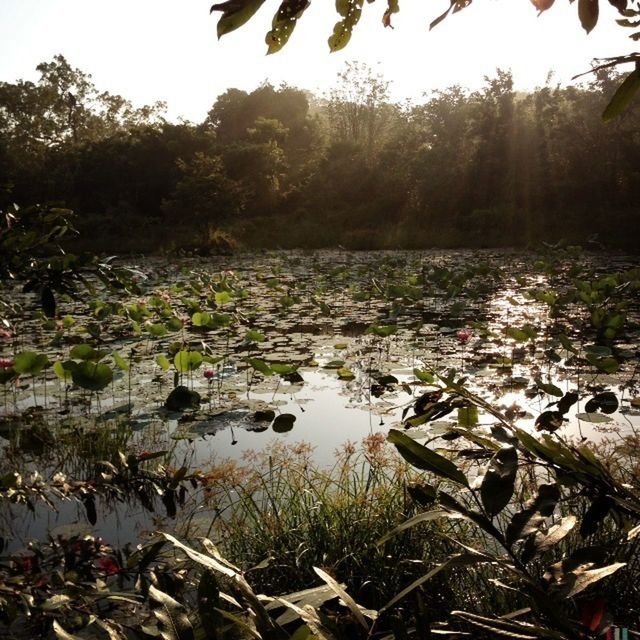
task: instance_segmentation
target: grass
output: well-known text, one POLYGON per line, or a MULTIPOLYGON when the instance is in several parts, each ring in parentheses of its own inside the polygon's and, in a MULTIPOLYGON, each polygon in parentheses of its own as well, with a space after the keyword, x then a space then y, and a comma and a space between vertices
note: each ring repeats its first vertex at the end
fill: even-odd
MULTIPOLYGON (((278 446, 268 452, 252 453, 241 466, 231 463, 217 467, 209 473, 208 501, 216 513, 208 529, 191 527, 186 536, 205 535, 215 541, 224 556, 242 568, 256 591, 271 594, 284 594, 318 585, 313 566, 321 568, 346 585, 348 591, 361 605, 378 609, 408 585, 458 549, 448 536, 471 543, 479 539, 470 526, 461 521, 434 521, 410 528, 381 545, 379 539, 420 510, 408 494, 407 485, 421 478, 421 474, 400 459, 381 434, 373 434, 357 446, 349 442, 336 452, 336 464, 327 470, 311 462, 310 450, 306 445, 278 446)), ((490 589, 489 579, 496 577, 493 570, 482 572, 462 568, 429 583, 420 596, 430 610, 444 614, 452 608, 477 608, 490 589)), ((512 598, 508 597, 501 604, 508 607, 512 598)), ((407 599, 413 609, 416 596, 407 599)))

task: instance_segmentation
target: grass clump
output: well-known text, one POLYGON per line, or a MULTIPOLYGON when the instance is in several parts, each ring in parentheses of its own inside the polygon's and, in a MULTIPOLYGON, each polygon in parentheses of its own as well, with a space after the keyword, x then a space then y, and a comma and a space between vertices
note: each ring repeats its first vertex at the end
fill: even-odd
MULTIPOLYGON (((450 531, 451 523, 430 522, 411 528, 379 545, 380 539, 420 509, 408 494, 407 486, 422 475, 395 454, 383 434, 372 434, 358 446, 348 442, 336 451, 336 463, 329 469, 311 461, 311 448, 306 444, 276 445, 268 451, 248 454, 243 465, 225 464, 208 473, 209 501, 218 506, 208 531, 198 531, 213 539, 227 558, 242 568, 255 591, 271 594, 283 594, 317 585, 318 579, 312 567, 320 567, 342 582, 360 604, 378 609, 445 555, 454 552, 455 546, 442 534, 444 526, 450 531)), ((452 599, 462 605, 485 579, 472 572, 460 572, 453 581, 434 581, 425 596, 431 606, 449 607, 452 599)), ((468 534, 466 525, 456 522, 457 536, 468 534)))

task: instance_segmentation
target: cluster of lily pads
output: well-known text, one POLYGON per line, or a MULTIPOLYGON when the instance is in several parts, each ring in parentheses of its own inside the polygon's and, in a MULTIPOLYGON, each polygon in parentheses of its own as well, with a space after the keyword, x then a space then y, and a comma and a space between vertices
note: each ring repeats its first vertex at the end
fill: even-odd
POLYGON ((46 318, 27 295, 11 292, 20 305, 20 316, 8 317, 1 341, 0 380, 4 390, 5 414, 38 406, 72 409, 76 403, 87 410, 87 397, 96 397, 98 410, 124 399, 133 413, 147 405, 163 404, 171 411, 235 406, 252 390, 277 389, 304 384, 304 369, 319 367, 349 384, 363 384, 378 397, 400 391, 413 392, 408 382, 432 383, 434 372, 462 369, 475 389, 505 390, 530 385, 530 393, 545 398, 563 396, 561 385, 586 388, 590 382, 617 385, 635 382, 637 308, 633 294, 638 289, 638 269, 623 261, 621 270, 602 274, 598 260, 580 254, 540 257, 462 254, 390 253, 374 257, 342 253, 241 256, 207 269, 188 261, 174 271, 152 260, 135 267, 142 276, 118 293, 106 290, 87 303, 62 298, 57 318, 46 318), (156 393, 150 398, 148 382, 156 384, 156 393))

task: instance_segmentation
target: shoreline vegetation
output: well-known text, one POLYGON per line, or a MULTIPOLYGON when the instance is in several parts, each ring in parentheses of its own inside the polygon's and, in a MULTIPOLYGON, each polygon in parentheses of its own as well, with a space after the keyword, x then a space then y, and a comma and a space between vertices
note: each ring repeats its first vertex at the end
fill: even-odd
POLYGON ((164 119, 162 103, 135 109, 124 97, 101 92, 87 75, 60 55, 38 66, 40 81, 0 82, 0 209, 37 204, 75 210, 80 239, 72 248, 110 254, 193 252, 203 254, 229 251, 235 248, 318 248, 377 249, 527 247, 556 242, 637 251, 638 196, 640 189, 638 130, 640 107, 635 103, 613 123, 604 124, 599 114, 618 84, 613 72, 601 69, 585 83, 564 87, 549 81, 531 93, 515 92, 510 72, 499 70, 475 93, 456 86, 427 94, 417 103, 392 103, 388 93, 389 82, 362 63, 347 63, 334 88, 321 97, 284 85, 277 88, 265 83, 251 92, 231 88, 218 97, 202 123, 173 123, 164 119))

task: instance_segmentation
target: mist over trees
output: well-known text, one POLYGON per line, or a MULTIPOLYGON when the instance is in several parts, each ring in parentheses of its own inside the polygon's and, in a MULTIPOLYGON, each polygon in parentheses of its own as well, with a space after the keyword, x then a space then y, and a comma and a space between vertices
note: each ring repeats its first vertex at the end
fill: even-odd
POLYGON ((640 193, 640 108, 636 105, 607 126, 600 116, 620 80, 602 69, 585 84, 562 88, 550 81, 531 93, 515 93, 510 72, 498 69, 477 92, 455 86, 428 94, 420 103, 395 104, 389 98, 389 83, 362 63, 347 64, 329 94, 319 97, 292 87, 264 84, 250 92, 231 88, 218 97, 202 123, 170 123, 163 116, 162 103, 135 109, 125 98, 98 90, 86 73, 72 67, 61 55, 38 66, 39 82, 0 83, 0 207, 55 202, 75 210, 89 249, 120 252, 216 248, 222 236, 250 247, 319 247, 340 245, 351 248, 527 246, 542 241, 595 242, 637 250, 638 197, 640 193))

